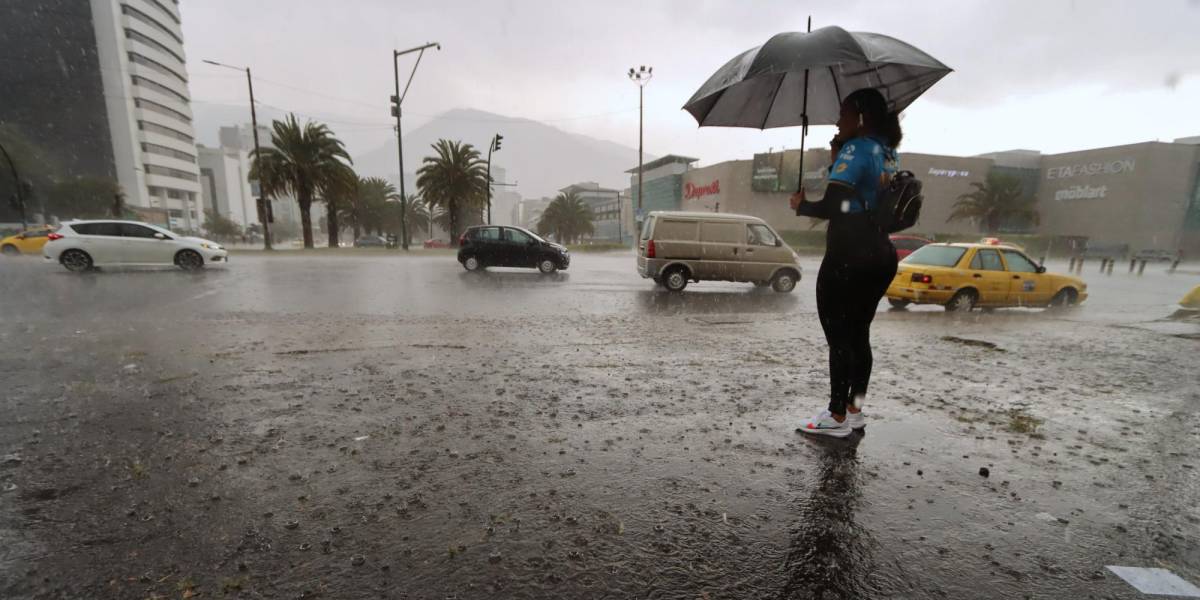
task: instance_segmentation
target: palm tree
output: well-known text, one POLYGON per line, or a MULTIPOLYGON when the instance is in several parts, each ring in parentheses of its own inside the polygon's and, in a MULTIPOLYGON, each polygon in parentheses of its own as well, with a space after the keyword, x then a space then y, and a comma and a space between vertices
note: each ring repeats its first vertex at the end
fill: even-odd
POLYGON ((293 113, 283 121, 274 120, 271 147, 262 148, 260 152, 254 153, 250 177, 260 181, 264 197, 270 198, 280 194, 289 194, 296 197, 300 209, 304 248, 313 248, 312 225, 310 213, 311 203, 319 196, 331 203, 329 207, 330 246, 336 246, 337 205, 339 200, 348 196, 353 173, 348 166, 352 162, 343 145, 327 126, 309 121, 301 126, 293 113))
POLYGON ((357 181, 355 192, 350 201, 339 208, 340 213, 339 218, 353 228, 355 239, 359 237, 361 232, 382 234, 385 228, 384 217, 385 205, 398 198, 394 185, 382 178, 377 177, 359 178, 357 181))
POLYGON ((1003 173, 989 172, 984 183, 973 182, 969 185, 975 188, 972 192, 960 195, 954 205, 947 222, 968 219, 977 223, 986 234, 994 234, 1002 224, 1018 222, 1034 225, 1040 224, 1040 215, 1035 205, 1037 200, 1032 196, 1025 194, 1020 179, 1003 173))
POLYGON ((430 210, 425 201, 421 197, 409 195, 407 199, 407 209, 405 223, 408 229, 410 240, 414 237, 411 235, 415 232, 424 231, 427 233, 427 238, 431 237, 431 215, 430 210))
POLYGON ((558 242, 565 243, 572 243, 576 242, 585 235, 590 235, 594 233, 593 220, 594 216, 590 207, 575 193, 560 193, 547 207, 543 213, 537 225, 537 232, 542 235, 553 235, 558 242))
POLYGON ((486 196, 489 183, 486 165, 479 152, 470 144, 439 139, 432 147, 437 155, 425 157, 422 167, 418 171, 417 185, 429 208, 437 207, 444 209, 448 215, 448 230, 451 244, 457 244, 458 225, 469 213, 477 213, 486 202, 486 196))
POLYGON ((329 181, 321 190, 321 199, 326 203, 328 246, 332 248, 339 247, 339 233, 342 228, 339 217, 343 211, 342 207, 353 204, 357 191, 358 177, 350 167, 344 165, 340 168, 336 168, 329 181))

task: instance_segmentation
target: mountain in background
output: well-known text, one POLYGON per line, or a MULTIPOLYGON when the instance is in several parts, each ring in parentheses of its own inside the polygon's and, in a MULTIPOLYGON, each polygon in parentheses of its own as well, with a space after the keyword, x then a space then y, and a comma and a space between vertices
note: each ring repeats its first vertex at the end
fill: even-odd
MULTIPOLYGON (((453 109, 435 117, 432 121, 403 134, 406 178, 418 170, 424 157, 432 154, 431 146, 439 139, 458 140, 474 145, 485 157, 491 137, 497 133, 504 137, 501 150, 493 155, 493 166, 505 168, 507 182, 519 184, 513 189, 526 198, 554 196, 558 190, 574 183, 593 181, 610 188, 623 189, 629 186, 630 177, 625 171, 637 165, 637 150, 611 142, 563 131, 543 123, 470 109, 453 109)), ((354 156, 355 169, 362 175, 395 178, 399 175, 395 144, 390 142, 364 154, 354 156)), ((406 179, 406 188, 412 192, 416 183, 406 179)), ((645 155, 644 160, 648 162, 656 157, 645 155)))

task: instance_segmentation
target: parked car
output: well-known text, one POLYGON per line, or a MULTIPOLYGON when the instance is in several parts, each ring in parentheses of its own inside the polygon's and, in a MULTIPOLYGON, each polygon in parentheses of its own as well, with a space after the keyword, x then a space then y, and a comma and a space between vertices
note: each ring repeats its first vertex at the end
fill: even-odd
POLYGON ((1154 262, 1174 262, 1179 254, 1161 249, 1144 249, 1137 252, 1133 255, 1133 260, 1137 261, 1154 262))
POLYGON ((458 259, 467 271, 478 271, 492 266, 509 267, 536 268, 545 274, 567 269, 570 263, 570 255, 566 247, 546 240, 529 230, 517 226, 472 226, 461 235, 458 259))
POLYGON ((639 274, 674 292, 682 291, 690 282, 709 281, 751 282, 760 285, 770 285, 775 291, 783 293, 791 292, 801 277, 801 270, 794 252, 770 226, 757 217, 733 214, 717 213, 655 211, 646 216, 638 246, 637 267, 639 274))
POLYGON ((423 242, 423 248, 428 249, 445 249, 451 247, 447 241, 435 239, 428 239, 423 242))
POLYGON ((210 263, 228 263, 228 252, 219 243, 201 238, 181 236, 168 230, 148 223, 110 220, 67 221, 55 232, 50 234, 42 252, 44 260, 61 264, 70 271, 81 272, 97 267, 116 266, 150 266, 175 265, 185 270, 199 269, 210 263))
POLYGON ((0 239, 0 253, 6 256, 14 256, 24 254, 38 254, 48 240, 48 235, 55 229, 47 226, 32 229, 0 239))
POLYGON ((974 308, 1069 306, 1084 302, 1088 296, 1086 283, 1081 279, 1067 275, 1049 273, 1019 249, 999 243, 983 244, 948 244, 934 243, 920 248, 900 263, 895 277, 885 294, 893 307, 902 308, 910 304, 941 304, 949 311, 969 311, 974 308))
POLYGON ((927 244, 933 243, 933 241, 916 236, 906 235, 898 235, 894 234, 889 236, 892 243, 896 250, 898 260, 902 260, 913 252, 927 244))
POLYGON ((368 235, 370 236, 364 236, 359 238, 354 241, 354 247, 358 248, 371 247, 377 247, 381 248, 389 246, 386 239, 380 236, 368 235))

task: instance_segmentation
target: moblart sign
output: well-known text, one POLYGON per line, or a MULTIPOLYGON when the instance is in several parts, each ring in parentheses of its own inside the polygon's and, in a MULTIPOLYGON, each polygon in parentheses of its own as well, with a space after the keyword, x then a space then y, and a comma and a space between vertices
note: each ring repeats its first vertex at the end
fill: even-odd
POLYGON ((1055 200, 1058 201, 1080 199, 1093 199, 1106 197, 1107 186, 1101 186, 1095 187, 1083 185, 1079 185, 1059 190, 1055 193, 1055 200))
POLYGON ((684 190, 684 199, 691 199, 700 198, 709 195, 720 194, 719 180, 713 180, 710 184, 704 185, 695 185, 691 183, 686 183, 684 190))
POLYGON ((1135 160, 1130 158, 1106 162, 1096 162, 1071 166, 1051 167, 1047 169, 1047 179, 1063 179, 1081 176, 1090 176, 1102 174, 1120 174, 1133 172, 1135 167, 1135 160))
POLYGON ((966 170, 953 170, 947 169, 929 168, 928 174, 932 176, 936 176, 953 178, 958 177, 970 177, 970 172, 966 170))

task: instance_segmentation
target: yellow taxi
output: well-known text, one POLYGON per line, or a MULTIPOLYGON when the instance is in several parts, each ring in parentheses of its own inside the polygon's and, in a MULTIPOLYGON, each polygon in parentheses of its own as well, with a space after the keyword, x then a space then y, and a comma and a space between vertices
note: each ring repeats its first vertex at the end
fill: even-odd
POLYGON ((1016 246, 986 239, 984 243, 938 243, 926 245, 899 262, 897 273, 886 293, 889 303, 895 308, 903 308, 911 304, 941 304, 949 311, 969 311, 974 308, 1070 306, 1084 302, 1088 296, 1086 282, 1076 277, 1050 273, 1016 246))
POLYGON ((42 248, 48 241, 48 235, 55 230, 50 227, 42 227, 22 232, 5 238, 0 239, 0 253, 6 256, 13 256, 24 254, 40 255, 42 248))

